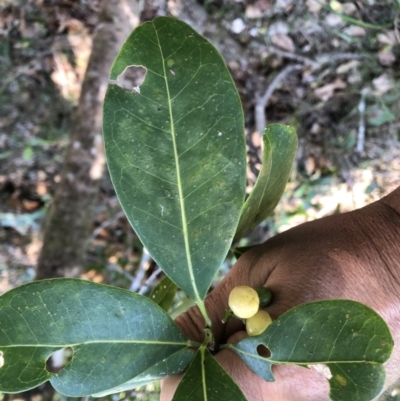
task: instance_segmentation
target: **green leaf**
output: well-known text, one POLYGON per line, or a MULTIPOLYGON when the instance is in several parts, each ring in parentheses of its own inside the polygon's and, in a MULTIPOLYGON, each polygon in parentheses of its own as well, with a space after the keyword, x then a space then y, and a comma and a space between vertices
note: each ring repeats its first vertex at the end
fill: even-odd
POLYGON ((158 284, 154 287, 149 296, 152 301, 156 303, 166 311, 169 311, 173 303, 174 298, 177 291, 177 285, 173 282, 167 277, 162 278, 158 284))
POLYGON ((242 401, 247 401, 241 390, 231 377, 215 359, 207 349, 202 347, 198 350, 194 359, 179 385, 176 391, 172 401, 219 401, 223 400, 242 401))
POLYGON ((192 349, 186 348, 173 354, 164 360, 153 366, 133 379, 121 385, 101 393, 93 394, 94 397, 103 397, 112 394, 133 389, 162 379, 166 377, 180 373, 185 370, 194 358, 196 351, 192 349))
POLYGON ((383 388, 385 374, 382 364, 389 359, 393 346, 393 339, 387 326, 381 317, 368 307, 357 302, 345 300, 330 300, 315 302, 299 306, 288 311, 273 322, 264 333, 255 337, 249 337, 235 344, 229 344, 225 347, 233 349, 249 366, 254 372, 267 381, 275 381, 270 368, 272 364, 296 364, 300 365, 323 364, 328 366, 332 375, 331 384, 331 400, 361 401, 373 399, 383 388), (268 358, 260 356, 256 349, 260 344, 268 348, 271 354, 268 358))
POLYGON ((173 310, 169 313, 172 319, 174 320, 183 313, 193 306, 195 306, 195 302, 191 299, 187 297, 180 301, 179 307, 178 305, 174 310, 173 310))
POLYGON ((82 396, 104 391, 122 384, 150 369, 179 351, 187 348, 191 344, 180 332, 169 316, 157 305, 147 298, 128 291, 108 286, 75 279, 57 279, 32 283, 13 289, 0 297, 0 350, 4 355, 4 365, 0 370, 0 392, 20 392, 37 386, 49 379, 54 388, 61 393, 73 397, 82 396), (71 347, 73 351, 73 359, 57 374, 49 373, 45 367, 46 360, 53 352, 64 347, 71 347))
POLYGON ((341 401, 345 400, 352 401, 365 401, 374 399, 381 391, 385 383, 385 371, 382 365, 371 364, 369 363, 364 364, 356 363, 344 363, 340 364, 333 364, 329 365, 332 376, 330 380, 330 398, 334 401, 341 401))
POLYGON ((117 85, 109 85, 104 105, 104 138, 109 171, 119 199, 129 221, 155 261, 177 285, 201 305, 215 274, 227 253, 237 226, 245 192, 245 174, 246 162, 243 114, 238 94, 224 61, 214 47, 185 23, 172 18, 160 17, 139 26, 129 37, 115 60, 111 72, 111 79, 116 79, 130 65, 146 67, 147 72, 139 93, 126 91, 117 85))
POLYGON ((238 240, 264 220, 272 213, 279 201, 286 186, 296 153, 298 144, 297 137, 295 130, 291 127, 279 124, 272 124, 266 127, 263 137, 264 147, 262 165, 260 172, 255 185, 250 195, 244 204, 239 223, 235 236, 235 241, 238 240))

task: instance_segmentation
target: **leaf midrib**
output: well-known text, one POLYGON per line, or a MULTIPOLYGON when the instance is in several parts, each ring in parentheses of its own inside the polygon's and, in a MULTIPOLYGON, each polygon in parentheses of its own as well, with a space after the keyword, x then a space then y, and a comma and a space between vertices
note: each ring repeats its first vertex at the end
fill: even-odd
POLYGON ((157 28, 153 25, 156 35, 162 61, 163 71, 167 94, 170 119, 171 132, 174 154, 175 163, 177 174, 177 182, 182 224, 182 230, 184 239, 186 260, 191 283, 194 293, 196 301, 200 303, 203 301, 200 296, 196 285, 191 257, 189 240, 187 228, 187 222, 184 197, 182 190, 182 185, 180 171, 179 158, 175 136, 174 118, 173 117, 171 99, 165 65, 165 60, 159 38, 157 28))
POLYGON ((207 387, 205 369, 205 352, 206 348, 205 347, 201 347, 200 349, 201 355, 201 364, 202 382, 202 386, 204 398, 204 401, 206 401, 208 400, 207 391, 207 387))
POLYGON ((362 363, 366 363, 376 365, 382 365, 382 363, 374 361, 363 360, 347 361, 333 361, 329 360, 325 361, 307 361, 309 362, 303 361, 288 361, 276 360, 269 358, 263 357, 257 354, 252 354, 248 352, 242 350, 238 348, 233 346, 227 347, 233 349, 238 352, 250 357, 271 363, 272 364, 290 365, 294 364, 299 365, 328 364, 347 364, 362 363))
POLYGON ((88 341, 85 341, 73 343, 45 344, 22 344, 4 345, 0 345, 0 349, 12 348, 31 347, 61 347, 59 346, 66 347, 72 347, 81 345, 96 344, 136 344, 169 345, 178 345, 189 346, 191 345, 190 341, 183 342, 161 341, 137 340, 124 340, 120 341, 112 340, 92 340, 88 341))

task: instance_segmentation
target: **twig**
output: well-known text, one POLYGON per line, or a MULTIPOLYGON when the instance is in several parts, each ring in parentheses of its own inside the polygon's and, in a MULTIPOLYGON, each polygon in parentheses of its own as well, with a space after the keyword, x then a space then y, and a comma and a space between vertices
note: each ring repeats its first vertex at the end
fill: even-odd
POLYGON ((157 266, 156 268, 150 276, 146 281, 144 285, 140 290, 139 293, 141 295, 145 294, 149 287, 151 286, 158 276, 162 271, 162 269, 161 268, 157 266))
POLYGON ((267 51, 288 59, 295 60, 303 64, 310 66, 315 70, 320 68, 326 64, 328 64, 334 61, 343 60, 350 60, 359 59, 370 58, 373 56, 366 54, 342 53, 324 53, 317 56, 316 60, 309 58, 299 54, 281 50, 273 46, 267 46, 267 51))
POLYGON ((267 51, 278 55, 285 58, 295 60, 301 63, 312 66, 314 68, 318 68, 319 64, 315 61, 307 57, 294 53, 282 50, 273 46, 267 46, 267 51))
POLYGON ((116 215, 111 218, 104 221, 100 224, 100 226, 95 229, 90 236, 87 241, 90 242, 94 240, 100 233, 103 229, 107 227, 116 221, 120 218, 124 216, 124 212, 123 211, 119 211, 116 215))
POLYGON ((335 61, 342 60, 350 60, 359 59, 370 58, 373 56, 366 54, 344 53, 324 53, 317 56, 317 61, 316 61, 319 66, 320 67, 324 65, 335 61))
POLYGON ((265 114, 265 109, 274 91, 278 85, 287 75, 293 71, 301 69, 303 67, 299 64, 294 65, 289 65, 284 69, 276 76, 268 87, 265 93, 261 98, 259 95, 256 95, 255 118, 256 124, 256 129, 260 136, 264 134, 263 133, 267 123, 267 120, 265 114))
POLYGON ((109 263, 108 265, 107 263, 107 270, 116 272, 122 275, 130 281, 133 282, 135 279, 135 277, 126 271, 118 265, 113 263, 109 263))
POLYGON ((365 137, 365 120, 366 100, 366 96, 368 92, 368 88, 363 88, 361 92, 361 96, 360 101, 358 105, 358 109, 360 114, 360 119, 359 123, 357 139, 356 152, 360 154, 363 153, 364 149, 365 137))
POLYGON ((135 279, 132 283, 130 287, 130 291, 137 292, 141 286, 145 273, 149 266, 151 259, 150 255, 145 247, 143 247, 142 255, 137 274, 135 279))
POLYGON ((400 19, 399 14, 396 14, 396 16, 394 22, 394 30, 396 38, 399 44, 400 44, 400 38, 399 25, 400 19))

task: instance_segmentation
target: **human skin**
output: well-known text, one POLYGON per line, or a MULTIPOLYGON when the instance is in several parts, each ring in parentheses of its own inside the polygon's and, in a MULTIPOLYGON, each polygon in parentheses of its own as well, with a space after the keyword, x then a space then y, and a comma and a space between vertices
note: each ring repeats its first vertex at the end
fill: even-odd
MULTIPOLYGON (((252 249, 241 257, 221 283, 206 299, 206 306, 213 323, 213 330, 218 344, 228 341, 236 342, 245 336, 241 322, 231 318, 223 339, 221 335, 221 321, 227 307, 229 292, 237 285, 247 285, 252 287, 265 286, 272 290, 273 303, 265 309, 274 319, 294 306, 315 300, 338 298, 359 301, 375 310, 387 323, 393 336, 395 346, 390 360, 385 364, 387 387, 400 377, 400 187, 381 200, 356 211, 332 216, 306 223, 275 236, 263 244, 252 249)), ((231 350, 223 349, 215 356, 239 385, 249 401, 329 401, 329 385, 324 376, 312 369, 286 365, 272 366, 276 382, 266 382, 254 374, 231 350)), ((192 340, 203 341, 204 320, 195 306, 175 320, 183 332, 192 340)), ((162 384, 161 401, 170 401, 183 375, 166 378, 162 384)))

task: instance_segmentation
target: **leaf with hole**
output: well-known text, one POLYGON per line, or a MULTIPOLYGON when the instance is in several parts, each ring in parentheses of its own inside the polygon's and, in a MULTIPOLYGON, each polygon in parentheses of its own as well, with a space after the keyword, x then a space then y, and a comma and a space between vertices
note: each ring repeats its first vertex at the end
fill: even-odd
POLYGON ((194 358, 196 351, 192 349, 186 348, 173 354, 167 358, 153 366, 131 380, 118 386, 103 392, 92 395, 95 397, 103 397, 112 394, 118 393, 136 388, 162 379, 166 377, 180 373, 187 369, 188 366, 194 358))
MULTIPOLYGON (((58 392, 73 397, 78 397, 100 392, 116 387, 146 372, 159 375, 163 370, 157 369, 157 365, 190 346, 190 341, 184 337, 166 312, 147 298, 125 290, 75 279, 57 279, 32 283, 13 289, 0 297, 0 350, 4 355, 4 365, 0 370, 0 392, 21 392, 37 386, 48 380, 58 392), (66 347, 71 347, 73 351, 72 359, 57 375, 49 372, 45 369, 46 361, 52 353, 66 347)), ((179 371, 179 364, 169 367, 169 371, 179 371)))
POLYGON ((331 400, 366 401, 378 395, 384 384, 385 372, 382 364, 389 359, 393 346, 393 341, 390 331, 381 317, 371 309, 357 302, 345 300, 327 300, 301 305, 290 310, 279 317, 261 335, 254 337, 249 337, 235 344, 228 344, 227 347, 235 351, 249 366, 256 373, 265 380, 270 381, 275 380, 271 371, 271 364, 296 364, 300 365, 325 364, 330 370, 332 375, 331 384, 331 400), (260 356, 257 349, 260 345, 267 347, 270 352, 270 357, 260 356), (344 394, 348 395, 344 398, 340 398, 344 394))
POLYGON ((104 136, 107 160, 112 180, 123 209, 137 234, 156 262, 177 285, 201 306, 203 300, 216 273, 228 251, 237 226, 245 194, 246 159, 243 114, 239 96, 225 63, 215 48, 186 24, 172 18, 160 17, 139 26, 130 36, 116 58, 111 71, 111 79, 116 80, 128 66, 143 66, 147 72, 139 91, 127 91, 115 84, 109 85, 104 105, 104 136))
POLYGON ((239 223, 235 236, 235 240, 238 240, 268 217, 272 213, 279 201, 286 186, 296 153, 298 142, 295 130, 291 127, 280 124, 271 124, 266 127, 263 137, 264 148, 261 169, 255 185, 250 195, 244 204, 239 223))

